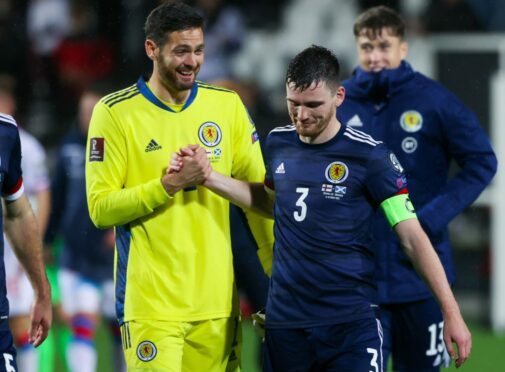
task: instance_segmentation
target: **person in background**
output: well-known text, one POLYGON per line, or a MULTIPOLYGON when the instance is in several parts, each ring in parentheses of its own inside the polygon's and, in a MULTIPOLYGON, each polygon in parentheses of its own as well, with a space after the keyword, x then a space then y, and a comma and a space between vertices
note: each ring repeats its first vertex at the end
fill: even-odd
MULTIPOLYGON (((490 182, 496 172, 497 160, 487 136, 473 113, 453 94, 436 82, 415 71, 407 61, 408 43, 404 40, 405 28, 403 20, 396 12, 384 5, 365 10, 356 20, 354 27, 359 64, 350 78, 342 83, 347 95, 337 114, 338 119, 349 128, 358 129, 387 144, 398 157, 408 176, 410 194, 420 222, 435 248, 451 285, 456 281, 447 226, 452 219, 469 207, 490 182), (450 177, 450 165, 453 160, 460 169, 450 177)), ((413 370, 436 371, 450 362, 444 344, 444 315, 429 289, 419 276, 403 251, 387 220, 379 213, 375 213, 373 229, 373 240, 376 251, 378 298, 380 317, 384 332, 384 361, 392 354, 394 371, 409 371, 413 370)))
POLYGON ((240 8, 227 4, 222 0, 195 0, 194 3, 196 8, 206 20, 204 28, 205 36, 205 62, 202 66, 198 76, 200 80, 210 83, 212 80, 221 79, 228 79, 233 77, 231 62, 234 55, 240 51, 246 34, 245 20, 240 8))
POLYGON ((95 82, 89 85, 83 93, 79 101, 77 125, 69 131, 63 139, 58 151, 55 172, 52 184, 52 211, 45 239, 47 245, 51 245, 59 235, 62 239, 62 247, 59 257, 59 265, 58 280, 61 292, 62 307, 69 320, 72 336, 66 355, 69 368, 74 372, 95 372, 97 364, 97 351, 95 345, 95 336, 97 328, 103 317, 112 334, 113 342, 112 362, 116 371, 125 371, 125 365, 122 350, 119 326, 115 318, 113 272, 114 252, 114 235, 111 229, 105 230, 97 229, 93 224, 88 214, 85 185, 85 155, 87 133, 93 108, 98 101, 108 92, 106 83, 95 82))

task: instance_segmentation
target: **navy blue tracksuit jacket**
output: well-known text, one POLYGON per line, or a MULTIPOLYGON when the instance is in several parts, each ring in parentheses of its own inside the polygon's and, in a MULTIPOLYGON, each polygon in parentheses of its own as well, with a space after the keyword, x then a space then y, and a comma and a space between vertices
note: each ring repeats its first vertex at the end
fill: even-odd
MULTIPOLYGON (((405 169, 409 185, 409 191, 421 224, 429 236, 443 264, 450 283, 454 282, 455 276, 447 227, 448 223, 472 203, 489 183, 497 170, 497 160, 487 137, 476 117, 458 98, 436 82, 413 70, 407 62, 403 61, 399 68, 373 73, 357 68, 351 78, 342 83, 346 90, 345 102, 337 110, 337 116, 341 123, 370 134, 377 140, 382 140, 396 155, 405 169), (452 159, 459 167, 457 173, 450 176, 448 171, 452 159)), ((377 264, 376 275, 378 290, 378 302, 382 304, 410 302, 431 297, 430 291, 415 271, 409 260, 399 246, 396 236, 380 211, 376 211, 373 232, 377 264)))

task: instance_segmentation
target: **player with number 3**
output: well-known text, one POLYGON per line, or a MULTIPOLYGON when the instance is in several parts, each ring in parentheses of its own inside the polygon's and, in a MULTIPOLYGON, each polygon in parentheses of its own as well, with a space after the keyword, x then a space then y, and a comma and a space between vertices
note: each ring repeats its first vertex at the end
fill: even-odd
MULTIPOLYGON (((287 104, 293 125, 273 129, 266 140, 265 155, 267 173, 264 184, 242 182, 213 171, 203 185, 242 207, 252 208, 261 213, 273 215, 275 240, 272 275, 266 311, 266 351, 265 370, 282 371, 382 371, 382 328, 375 314, 374 253, 371 237, 372 215, 377 208, 381 208, 398 237, 406 253, 433 292, 443 310, 445 323, 444 340, 457 365, 461 365, 470 354, 471 336, 461 315, 439 259, 418 221, 408 194, 407 181, 401 165, 393 153, 381 142, 364 133, 342 125, 336 118, 336 111, 345 98, 345 89, 338 83, 339 63, 335 55, 325 48, 312 46, 299 53, 290 63, 286 78, 287 104)), ((171 165, 174 172, 184 168, 185 157, 193 153, 189 146, 173 156, 171 165)))

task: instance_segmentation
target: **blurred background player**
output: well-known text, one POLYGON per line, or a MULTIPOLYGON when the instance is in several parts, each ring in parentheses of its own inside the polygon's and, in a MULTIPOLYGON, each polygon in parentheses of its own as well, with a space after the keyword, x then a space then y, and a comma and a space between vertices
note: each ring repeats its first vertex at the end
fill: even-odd
POLYGON ((52 203, 52 211, 46 236, 46 243, 51 244, 57 236, 61 234, 63 246, 59 256, 60 269, 58 275, 63 309, 69 318, 72 334, 72 338, 67 350, 67 363, 72 372, 95 372, 97 363, 97 355, 95 345, 95 333, 103 315, 110 328, 114 342, 113 362, 117 371, 125 370, 124 359, 121 348, 119 326, 115 318, 113 274, 114 248, 114 235, 112 230, 101 230, 96 228, 90 220, 86 202, 85 179, 85 151, 87 134, 93 107, 106 92, 105 84, 96 83, 89 86, 82 95, 79 102, 78 125, 67 133, 62 142, 57 155, 57 162, 52 187, 53 196, 52 203))
MULTIPOLYGON (((350 79, 343 82, 347 95, 337 114, 339 120, 347 126, 361 130, 386 143, 398 157, 408 176, 410 194, 416 207, 419 220, 432 242, 444 266, 449 282, 454 285, 455 273, 447 226, 457 215, 470 206, 489 183, 496 172, 497 161, 488 138, 474 114, 455 96, 439 84, 412 69, 406 58, 409 47, 404 39, 405 25, 399 15, 390 8, 379 6, 367 10, 356 19, 354 30, 359 64, 350 79), (451 161, 460 168, 453 174, 450 170, 451 161)), ((437 371, 449 362, 443 341, 443 318, 439 307, 430 291, 400 248, 396 237, 383 216, 376 212, 373 237, 376 249, 378 296, 380 307, 380 318, 384 331, 384 361, 392 353, 394 371, 437 371)))
MULTIPOLYGON (((27 276, 14 253, 8 238, 4 234, 4 256, 6 277, 7 295, 10 310, 9 321, 15 344, 18 352, 17 357, 19 372, 27 372, 36 371, 38 367, 38 356, 36 350, 29 342, 30 310, 34 297, 34 293, 27 276)), ((49 215, 50 205, 50 186, 45 151, 36 138, 18 126, 22 152, 21 165, 23 172, 23 181, 25 192, 34 211, 39 227, 39 231, 45 231, 49 215)), ((0 112, 14 116, 16 112, 15 80, 7 76, 0 76, 0 112)))

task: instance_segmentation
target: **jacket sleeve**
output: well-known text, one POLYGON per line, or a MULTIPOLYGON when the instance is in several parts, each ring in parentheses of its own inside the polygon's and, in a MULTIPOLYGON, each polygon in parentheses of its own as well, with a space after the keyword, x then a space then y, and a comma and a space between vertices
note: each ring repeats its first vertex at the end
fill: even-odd
POLYGON ((106 105, 99 101, 93 112, 88 135, 86 155, 86 183, 87 199, 90 216, 95 225, 100 228, 105 228, 129 223, 134 220, 151 213, 158 207, 167 202, 170 198, 161 184, 161 179, 157 178, 130 188, 124 187, 128 164, 127 153, 127 138, 124 131, 116 121, 106 105), (98 148, 95 153, 91 153, 91 141, 99 144, 98 148))
POLYGON ((491 181, 497 169, 497 160, 489 140, 474 113, 467 108, 454 95, 448 95, 446 99, 441 102, 439 112, 446 140, 446 146, 451 158, 456 162, 459 168, 439 194, 416 212, 421 223, 430 236, 441 233, 452 219, 472 204, 491 181))

